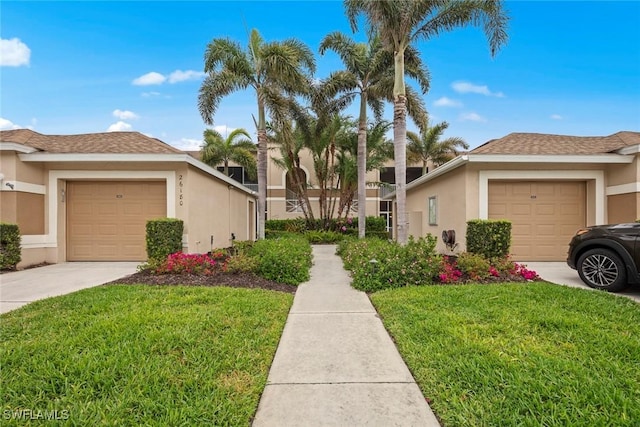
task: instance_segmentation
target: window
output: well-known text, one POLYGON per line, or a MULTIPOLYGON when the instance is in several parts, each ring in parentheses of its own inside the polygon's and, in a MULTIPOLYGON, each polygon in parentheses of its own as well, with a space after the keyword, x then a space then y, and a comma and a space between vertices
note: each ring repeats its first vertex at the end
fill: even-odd
POLYGON ((428 198, 428 219, 429 225, 437 225, 437 198, 436 196, 432 196, 428 198))

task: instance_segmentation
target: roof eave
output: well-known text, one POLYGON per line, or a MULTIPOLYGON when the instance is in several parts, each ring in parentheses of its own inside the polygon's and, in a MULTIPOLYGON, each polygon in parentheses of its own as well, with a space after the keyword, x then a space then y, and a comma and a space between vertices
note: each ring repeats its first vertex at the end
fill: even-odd
POLYGON ((239 183, 213 168, 185 153, 181 154, 154 154, 135 153, 131 154, 113 153, 55 153, 33 152, 29 153, 19 154, 20 160, 24 162, 44 162, 48 163, 55 162, 121 162, 125 163, 144 162, 154 163, 165 162, 173 163, 184 162, 195 167, 212 176, 256 198, 257 193, 239 183))
POLYGON ((616 153, 622 155, 629 155, 636 154, 640 153, 640 144, 636 144, 636 145, 627 146, 616 150, 616 153))
POLYGON ((32 147, 23 144, 12 142, 0 142, 0 151, 14 151, 20 153, 32 153, 38 151, 38 150, 32 147))
MULTIPOLYGON (((574 155, 522 155, 500 154, 468 154, 459 156, 408 184, 406 188, 407 191, 423 184, 455 169, 467 163, 564 163, 577 164, 581 163, 600 164, 628 164, 633 162, 633 156, 618 154, 574 155)), ((383 198, 383 200, 392 200, 396 198, 396 192, 392 192, 383 198)), ((640 146, 636 146, 638 150, 640 146)))
POLYGON ((579 163, 602 164, 620 164, 631 163, 634 157, 618 154, 591 154, 569 155, 542 155, 498 154, 468 154, 469 162, 496 163, 506 162, 513 163, 579 163))

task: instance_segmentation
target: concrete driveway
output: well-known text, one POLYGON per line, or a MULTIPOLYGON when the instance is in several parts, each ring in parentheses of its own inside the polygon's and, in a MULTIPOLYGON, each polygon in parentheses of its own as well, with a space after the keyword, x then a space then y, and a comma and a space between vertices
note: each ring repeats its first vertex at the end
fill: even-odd
POLYGON ((34 301, 46 298, 70 293, 79 290, 100 285, 134 273, 139 263, 135 262, 70 262, 5 273, 0 276, 0 313, 5 313, 34 301))
MULTIPOLYGON (((528 269, 536 271, 541 278, 549 282, 574 287, 591 290, 595 290, 582 282, 576 270, 571 269, 565 262, 523 262, 528 269)), ((622 292, 615 293, 615 295, 625 296, 640 303, 640 285, 632 285, 622 292)))

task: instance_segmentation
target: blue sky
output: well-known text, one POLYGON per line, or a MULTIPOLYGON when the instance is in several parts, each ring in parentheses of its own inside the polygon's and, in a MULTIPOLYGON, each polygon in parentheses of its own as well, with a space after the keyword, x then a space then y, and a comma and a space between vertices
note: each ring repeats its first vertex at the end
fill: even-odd
MULTIPOLYGON (((352 35, 340 1, 234 1, 42 2, 2 0, 0 10, 0 130, 24 127, 46 134, 90 133, 111 130, 135 130, 155 137, 182 149, 198 149, 205 127, 197 109, 197 93, 202 80, 203 56, 207 43, 213 38, 228 37, 246 46, 248 29, 257 28, 266 41, 299 38, 315 52, 326 33, 340 30, 363 42, 364 34, 352 35)), ((424 97, 432 122, 447 121, 451 124, 445 136, 461 136, 473 147, 516 131, 576 135, 608 135, 621 130, 640 131, 640 1, 506 1, 510 16, 509 43, 492 59, 483 33, 477 28, 460 29, 417 45, 432 75, 431 89, 424 97)), ((225 98, 213 119, 218 129, 243 127, 256 135, 251 115, 257 111, 253 93, 246 91, 225 98)), ((322 56, 316 54, 319 79, 342 67, 338 58, 330 52, 322 56)), ((387 107, 386 119, 391 119, 391 106, 387 107)))

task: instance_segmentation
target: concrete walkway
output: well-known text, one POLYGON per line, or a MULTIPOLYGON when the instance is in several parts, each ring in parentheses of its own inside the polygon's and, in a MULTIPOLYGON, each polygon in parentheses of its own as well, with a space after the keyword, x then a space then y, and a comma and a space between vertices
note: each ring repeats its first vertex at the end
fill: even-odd
POLYGON ((299 287, 277 350, 253 425, 254 427, 313 426, 439 426, 438 422, 393 343, 366 294, 350 288, 350 279, 332 245, 313 247, 314 263, 310 280, 299 287))
POLYGON ((39 267, 13 272, 5 273, 0 276, 0 313, 5 313, 34 301, 54 296, 63 295, 82 289, 100 285, 136 272, 137 262, 71 262, 39 267))

